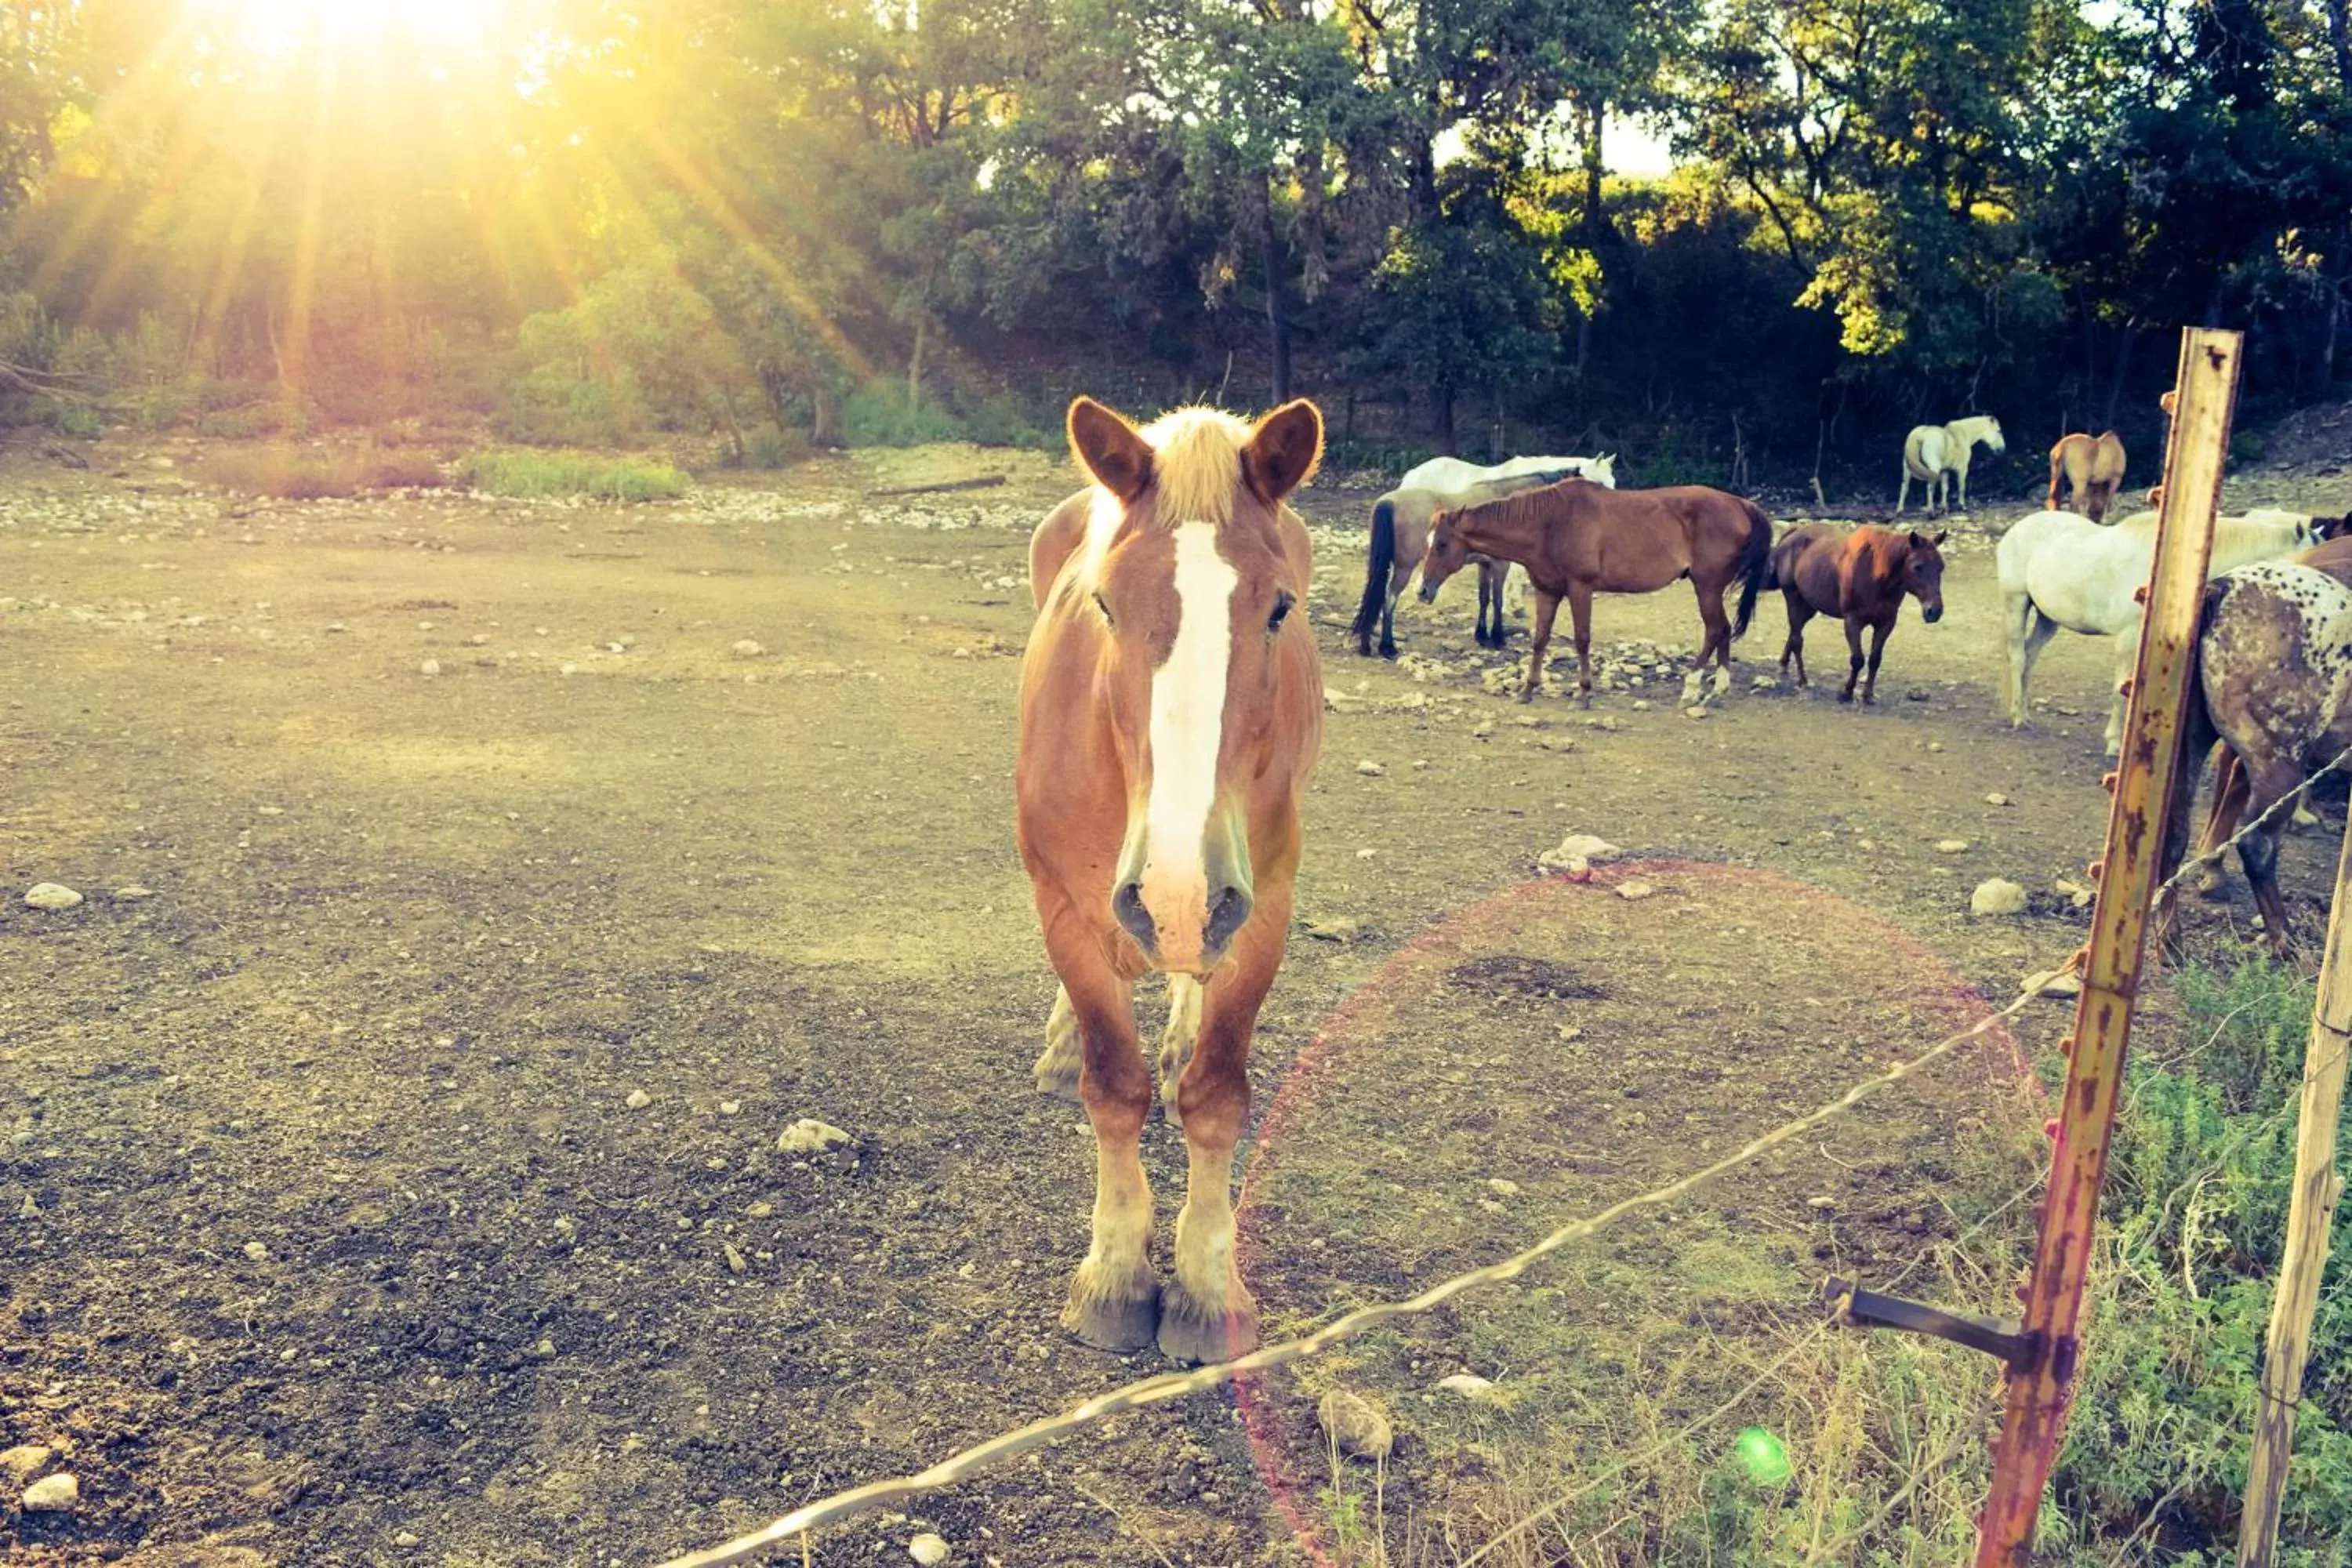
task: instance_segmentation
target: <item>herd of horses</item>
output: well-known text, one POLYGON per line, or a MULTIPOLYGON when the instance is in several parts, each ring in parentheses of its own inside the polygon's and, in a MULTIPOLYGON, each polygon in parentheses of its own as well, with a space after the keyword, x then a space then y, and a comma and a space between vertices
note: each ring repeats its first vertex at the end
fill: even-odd
MULTIPOLYGON (((1319 752, 1324 697, 1318 650, 1303 605, 1313 580, 1310 536, 1286 500, 1318 467, 1324 426, 1313 404, 1296 400, 1251 423, 1213 409, 1183 409, 1144 426, 1082 397, 1066 419, 1071 447, 1090 483, 1047 516, 1031 542, 1035 625, 1024 661, 1016 773, 1017 834, 1058 988, 1034 1071, 1039 1089, 1081 1100, 1097 1142, 1097 1185, 1089 1247, 1071 1285, 1063 1323, 1089 1345, 1202 1363, 1244 1352, 1257 1342, 1256 1308, 1236 1268, 1231 1168, 1250 1104, 1246 1061, 1256 1016, 1285 952, 1301 847, 1299 803, 1319 752), (1187 1180, 1166 1281, 1153 1261, 1154 1206, 1139 1149, 1156 1097, 1187 1146, 1187 1180), (1154 1063, 1146 1063, 1133 1009, 1135 983, 1154 971, 1168 975, 1169 1015, 1154 1063)), ((1790 614, 1781 665, 1803 678, 1802 628, 1817 614, 1843 619, 1851 658, 1843 700, 1871 701, 1882 648, 1905 598, 1940 619, 1943 533, 1810 523, 1780 534, 1754 503, 1703 486, 1618 491, 1610 458, 1531 458, 1488 470, 1441 458, 1376 504, 1365 593, 1353 628, 1359 652, 1392 651, 1394 604, 1417 567, 1425 601, 1466 564, 1481 564, 1480 641, 1501 640, 1503 575, 1519 565, 1537 596, 1523 700, 1535 696, 1559 603, 1570 604, 1582 700, 1590 701, 1589 615, 1595 593, 1647 593, 1687 577, 1697 594, 1704 636, 1684 690, 1694 700, 1708 665, 1727 690, 1731 648, 1765 589, 1778 587, 1790 614)), ((2289 921, 2275 884, 2277 807, 2352 742, 2352 541, 2344 520, 2263 512, 2225 521, 2216 540, 2165 853, 2168 873, 2187 851, 2189 802, 2209 745, 2221 764, 2201 848, 2210 853, 2245 821, 2240 854, 2274 947, 2284 950, 2289 921)), ((2061 479, 2103 514, 2122 474, 2113 437, 2070 438, 2053 452, 2052 505, 2011 527, 1999 552, 2013 721, 2021 724, 2032 658, 2061 626, 2132 642, 2155 537, 2153 512, 2106 523, 2055 507, 2061 479)), ((1916 430, 1905 451, 1906 479, 1956 473, 1963 498, 1969 450, 2001 442, 1998 424, 1987 418, 1916 430)))

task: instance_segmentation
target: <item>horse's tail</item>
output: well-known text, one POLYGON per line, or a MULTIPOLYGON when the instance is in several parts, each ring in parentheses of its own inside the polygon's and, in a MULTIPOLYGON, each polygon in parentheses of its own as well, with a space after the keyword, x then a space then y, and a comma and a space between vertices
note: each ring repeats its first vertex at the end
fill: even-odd
POLYGON ((1737 569, 1743 584, 1732 635, 1735 639, 1746 634, 1759 594, 1772 576, 1773 531, 1769 517, 1754 503, 1742 500, 1749 520, 1749 536, 1737 569))
POLYGON ((1370 654, 1370 637, 1386 603, 1388 584, 1396 556, 1396 536, 1393 501, 1385 498, 1377 502, 1372 512, 1367 584, 1351 631, 1357 639, 1360 655, 1370 654))

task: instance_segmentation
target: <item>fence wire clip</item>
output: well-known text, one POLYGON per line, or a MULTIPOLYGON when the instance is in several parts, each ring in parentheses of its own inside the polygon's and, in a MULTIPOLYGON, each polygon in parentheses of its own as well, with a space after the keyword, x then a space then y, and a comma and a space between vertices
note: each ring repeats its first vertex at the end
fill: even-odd
POLYGON ((2016 1320, 1995 1321, 1960 1316, 1901 1298, 1865 1290, 1852 1281, 1833 1277, 1824 1282, 1823 1296, 1831 1322, 1848 1328, 1900 1330, 1936 1337, 1988 1353, 2013 1369, 2022 1369, 2032 1358, 2031 1337, 2021 1332, 2016 1320))

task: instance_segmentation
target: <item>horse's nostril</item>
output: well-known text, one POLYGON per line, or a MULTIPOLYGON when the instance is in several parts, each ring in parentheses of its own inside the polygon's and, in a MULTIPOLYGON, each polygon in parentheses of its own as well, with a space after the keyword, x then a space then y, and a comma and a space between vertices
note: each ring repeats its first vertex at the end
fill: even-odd
POLYGON ((1129 881, 1118 888, 1112 900, 1112 911, 1117 921, 1148 953, 1155 950, 1157 927, 1140 898, 1140 882, 1129 881))
POLYGON ((1205 933, 1206 943, 1213 949, 1222 948, 1248 919, 1253 908, 1253 900, 1246 890, 1235 886, 1227 886, 1221 890, 1212 904, 1205 933))

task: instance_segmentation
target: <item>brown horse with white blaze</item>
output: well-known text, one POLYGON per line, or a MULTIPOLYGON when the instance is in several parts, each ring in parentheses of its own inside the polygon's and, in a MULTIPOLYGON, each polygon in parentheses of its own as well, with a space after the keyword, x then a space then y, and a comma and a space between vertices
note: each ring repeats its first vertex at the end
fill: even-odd
POLYGON ((1320 457, 1323 422, 1311 403, 1291 402, 1254 425, 1210 409, 1184 409, 1143 427, 1084 397, 1070 407, 1067 435, 1093 486, 1059 505, 1034 534, 1030 559, 1038 617, 1024 657, 1016 784, 1019 841, 1060 988, 1036 1071, 1040 1088, 1081 1099, 1096 1136, 1098 1182, 1090 1247, 1072 1284, 1063 1323, 1090 1345, 1129 1351, 1154 1342, 1178 1361, 1220 1360, 1256 1342, 1255 1308, 1235 1268, 1231 1166, 1250 1101, 1245 1066, 1255 1018, 1284 953, 1301 844, 1297 805, 1319 749, 1323 698, 1318 651, 1300 605, 1312 584, 1308 534, 1284 499, 1309 478, 1320 457), (1175 1226, 1174 1276, 1163 1291, 1151 1258, 1154 1210, 1139 1149, 1155 1084, 1139 1046, 1132 1003, 1133 982, 1155 969, 1170 974, 1171 1014, 1159 1060, 1160 1092, 1188 1143, 1188 1194, 1175 1226))
POLYGON ((1704 633, 1699 656, 1685 679, 1685 701, 1696 701, 1701 675, 1711 658, 1719 661, 1715 690, 1721 694, 1730 687, 1731 642, 1745 632, 1770 566, 1771 523, 1754 504, 1723 491, 1691 485, 1621 492, 1576 478, 1507 498, 1438 513, 1423 566, 1422 598, 1433 601, 1440 585, 1475 552, 1523 565, 1538 597, 1522 702, 1533 700, 1559 602, 1569 601, 1580 668, 1580 701, 1591 706, 1590 623, 1593 593, 1650 593, 1686 576, 1696 593, 1704 633), (1735 580, 1743 585, 1735 626, 1724 611, 1724 594, 1735 580))
POLYGON ((1850 649, 1850 672, 1839 700, 1850 702, 1866 666, 1861 636, 1865 626, 1873 632, 1862 701, 1874 704, 1874 684, 1884 649, 1906 595, 1918 600, 1926 623, 1939 621, 1943 609, 1940 581, 1944 567, 1939 547, 1947 533, 1902 532, 1871 524, 1846 531, 1830 523, 1811 523, 1790 530, 1773 549, 1773 576, 1783 592, 1790 626, 1780 666, 1784 676, 1793 658, 1798 686, 1807 685, 1802 649, 1804 626, 1815 614, 1841 617, 1850 649))

